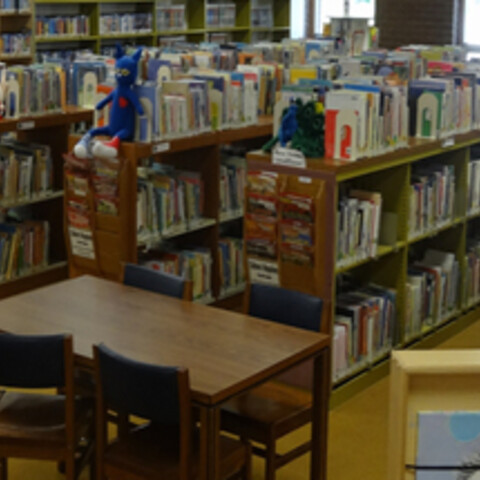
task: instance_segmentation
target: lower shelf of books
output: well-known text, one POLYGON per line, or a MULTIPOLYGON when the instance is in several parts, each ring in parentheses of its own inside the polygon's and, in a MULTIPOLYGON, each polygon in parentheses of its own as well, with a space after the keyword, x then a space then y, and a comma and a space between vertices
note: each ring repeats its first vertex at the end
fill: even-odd
POLYGON ((8 279, 0 280, 0 289, 4 285, 15 282, 18 282, 28 278, 43 274, 57 269, 62 269, 67 267, 68 263, 67 261, 60 261, 58 262, 54 262, 46 266, 38 267, 32 269, 26 273, 8 279))

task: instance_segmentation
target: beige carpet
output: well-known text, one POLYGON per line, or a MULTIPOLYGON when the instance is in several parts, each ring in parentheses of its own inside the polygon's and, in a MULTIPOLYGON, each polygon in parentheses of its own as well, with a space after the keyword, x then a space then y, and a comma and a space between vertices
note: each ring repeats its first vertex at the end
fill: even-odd
MULTIPOLYGON (((388 403, 388 377, 332 411, 330 415, 330 426, 328 462, 329 480, 386 480, 387 419, 388 403)), ((11 460, 9 480, 59 480, 63 477, 57 473, 54 465, 43 462, 32 462, 11 460)), ((480 348, 480 321, 443 344, 438 348, 480 348)), ((277 480, 308 480, 309 456, 306 455, 278 471, 277 480)), ((308 429, 303 429, 284 439, 279 445, 302 441, 308 435, 308 429)), ((263 478, 263 461, 254 459, 254 480, 263 478)), ((84 473, 80 480, 88 480, 88 474, 84 473)))

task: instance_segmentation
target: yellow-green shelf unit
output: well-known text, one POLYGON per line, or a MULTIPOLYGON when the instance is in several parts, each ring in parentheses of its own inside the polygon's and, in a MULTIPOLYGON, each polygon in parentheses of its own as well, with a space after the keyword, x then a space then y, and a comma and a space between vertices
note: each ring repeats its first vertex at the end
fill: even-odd
MULTIPOLYGON (((480 219, 480 212, 467 212, 468 176, 468 163, 470 159, 470 147, 480 142, 480 131, 473 131, 465 134, 454 135, 448 142, 411 139, 409 147, 382 155, 353 162, 345 162, 322 159, 307 159, 305 169, 274 165, 269 154, 254 151, 248 155, 248 169, 271 171, 286 177, 292 176, 310 179, 323 187, 322 208, 324 222, 315 229, 315 237, 322 248, 322 270, 314 271, 314 283, 306 287, 309 292, 320 296, 325 300, 325 316, 332 332, 335 311, 337 276, 347 273, 361 284, 372 282, 397 290, 397 327, 395 348, 415 348, 419 345, 432 345, 470 324, 480 316, 480 301, 466 306, 464 302, 464 278, 468 225, 480 219), (454 253, 460 268, 460 283, 457 304, 453 311, 447 312, 438 323, 406 337, 406 287, 409 259, 416 254, 421 256, 428 247, 454 253), (336 264, 336 219, 338 199, 349 188, 362 189, 382 193, 382 211, 394 214, 392 228, 396 237, 391 245, 380 245, 376 257, 362 259, 349 265, 336 264), (412 172, 421 161, 452 165, 455 171, 455 212, 451 220, 431 231, 413 236, 409 232, 409 200, 412 172)), ((334 385, 333 402, 337 404, 367 386, 388 372, 388 352, 377 361, 355 368, 334 385)), ((305 284, 299 276, 298 285, 305 290, 305 284)), ((296 282, 290 278, 287 282, 291 285, 296 282)))

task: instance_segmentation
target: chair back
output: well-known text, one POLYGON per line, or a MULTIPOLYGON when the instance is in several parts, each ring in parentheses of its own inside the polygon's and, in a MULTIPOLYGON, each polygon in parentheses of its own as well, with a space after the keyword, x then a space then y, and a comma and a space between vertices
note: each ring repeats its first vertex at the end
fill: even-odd
POLYGON ((185 281, 182 277, 175 275, 157 271, 143 266, 132 264, 126 264, 124 268, 124 284, 130 286, 181 299, 184 295, 185 285, 185 281))
POLYGON ((161 425, 172 427, 178 426, 179 452, 179 480, 189 479, 190 457, 191 427, 191 402, 188 370, 182 368, 158 366, 139 362, 125 357, 113 351, 104 345, 94 346, 97 406, 96 410, 97 424, 97 459, 100 463, 107 444, 107 410, 116 411, 120 417, 126 417, 128 425, 128 415, 135 415, 161 425))
POLYGON ((67 371, 66 364, 68 361, 73 374, 73 350, 71 337, 62 335, 39 336, 35 335, 16 335, 3 332, 0 336, 0 385, 9 387, 28 388, 58 388, 66 386, 67 371))
POLYGON ((248 310, 249 315, 287 325, 314 331, 321 332, 322 320, 323 299, 295 291, 273 286, 260 284, 251 284, 250 291, 248 310))

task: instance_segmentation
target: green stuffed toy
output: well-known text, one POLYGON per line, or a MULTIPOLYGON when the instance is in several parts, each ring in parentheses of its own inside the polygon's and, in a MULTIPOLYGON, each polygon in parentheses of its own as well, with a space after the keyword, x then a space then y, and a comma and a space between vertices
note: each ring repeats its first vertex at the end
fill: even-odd
MULTIPOLYGON (((302 100, 298 99, 295 102, 296 109, 290 107, 285 109, 282 114, 282 124, 280 128, 282 134, 284 127, 284 121, 288 121, 288 128, 293 123, 290 118, 292 111, 296 111, 296 129, 292 132, 290 127, 288 130, 289 136, 291 140, 290 148, 301 151, 307 158, 320 158, 324 156, 324 145, 325 125, 322 105, 313 101, 303 104, 302 100)), ((280 134, 270 140, 262 149, 268 152, 280 141, 280 134)))

